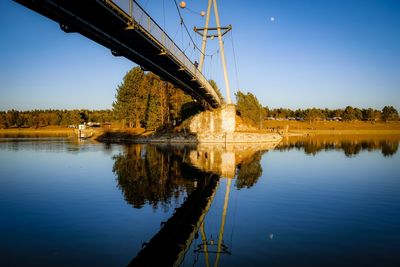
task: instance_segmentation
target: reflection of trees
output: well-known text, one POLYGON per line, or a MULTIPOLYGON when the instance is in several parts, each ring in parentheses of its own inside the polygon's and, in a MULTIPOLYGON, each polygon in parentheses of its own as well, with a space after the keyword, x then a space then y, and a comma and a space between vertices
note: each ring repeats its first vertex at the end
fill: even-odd
MULTIPOLYGON (((195 147, 172 147, 144 145, 132 145, 126 147, 124 153, 114 156, 114 160, 113 171, 116 175, 118 186, 123 193, 126 200, 136 208, 140 208, 147 203, 156 208, 160 205, 166 209, 170 206, 171 200, 178 200, 181 195, 189 195, 194 189, 194 180, 198 181, 205 178, 198 174, 198 165, 194 169, 189 157, 191 150, 196 149, 195 147)), ((262 155, 265 151, 258 151, 247 154, 236 153, 237 162, 233 164, 233 169, 237 163, 237 175, 236 186, 239 189, 252 187, 258 180, 262 173, 262 168, 260 162, 262 155)), ((212 168, 208 170, 206 167, 217 166, 216 169, 220 171, 217 165, 223 165, 223 163, 217 160, 225 157, 218 157, 219 153, 214 153, 212 157, 206 157, 207 159, 212 158, 216 160, 204 163, 205 171, 219 175, 221 172, 213 172, 212 168)))
POLYGON ((386 156, 390 156, 394 155, 397 151, 398 150, 399 142, 381 142, 382 152, 383 155, 386 156))
POLYGON ((156 209, 159 203, 166 209, 172 199, 178 199, 180 195, 184 192, 190 193, 193 188, 193 180, 183 175, 181 160, 169 153, 159 150, 155 147, 151 146, 133 145, 126 148, 125 153, 114 157, 114 161, 113 171, 117 176, 118 185, 124 194, 126 200, 136 208, 141 208, 147 202, 156 209))
POLYGON ((399 144, 399 140, 369 140, 349 139, 345 139, 341 140, 335 139, 330 140, 328 139, 309 138, 307 139, 296 139, 287 141, 280 144, 276 149, 283 151, 295 149, 300 150, 304 150, 305 154, 314 155, 321 151, 338 150, 343 150, 346 156, 350 157, 358 154, 364 150, 370 151, 377 150, 381 150, 384 156, 389 156, 393 155, 397 152, 399 144))
POLYGON ((262 154, 262 153, 263 152, 259 151, 255 153, 254 153, 253 157, 242 162, 242 163, 238 165, 237 172, 237 177, 235 185, 238 189, 246 188, 250 188, 257 183, 257 182, 263 171, 260 162, 262 154))
POLYGON ((342 141, 341 147, 343 150, 346 156, 350 157, 354 155, 356 155, 361 151, 362 145, 361 143, 355 143, 348 141, 344 141, 343 143, 342 141))
POLYGON ((315 155, 320 149, 317 143, 315 142, 305 142, 307 143, 303 143, 304 150, 306 154, 310 154, 315 155))

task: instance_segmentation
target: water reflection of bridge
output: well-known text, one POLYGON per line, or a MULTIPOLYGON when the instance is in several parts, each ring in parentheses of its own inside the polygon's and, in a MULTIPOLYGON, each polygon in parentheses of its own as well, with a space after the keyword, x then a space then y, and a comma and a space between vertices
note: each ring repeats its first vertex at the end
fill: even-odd
POLYGON ((203 146, 195 147, 160 147, 137 145, 127 148, 126 153, 115 157, 114 171, 117 175, 119 185, 127 200, 137 207, 146 202, 156 205, 157 201, 166 201, 167 196, 171 196, 184 187, 187 193, 185 201, 166 222, 162 222, 160 231, 151 238, 148 243, 143 244, 143 248, 129 264, 129 266, 179 266, 190 248, 193 241, 201 235, 201 242, 192 252, 203 256, 208 267, 212 252, 214 256, 214 266, 218 265, 221 254, 230 253, 229 247, 224 244, 224 232, 232 181, 236 181, 235 186, 239 188, 252 186, 261 175, 262 171, 260 161, 262 153, 272 146, 262 148, 253 146, 229 147, 223 147, 216 145, 207 148, 203 146), (217 240, 208 239, 204 226, 208 211, 214 199, 221 177, 227 178, 218 236, 217 240), (140 187, 145 183, 152 189, 140 187), (158 168, 151 167, 157 164, 158 168), (143 197, 139 202, 138 197, 143 197), (151 196, 146 194, 152 192, 151 196))

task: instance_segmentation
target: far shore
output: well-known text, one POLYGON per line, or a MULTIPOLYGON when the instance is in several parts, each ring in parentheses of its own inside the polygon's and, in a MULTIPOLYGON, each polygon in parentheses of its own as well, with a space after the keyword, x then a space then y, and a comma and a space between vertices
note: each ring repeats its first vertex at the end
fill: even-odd
POLYGON ((284 120, 278 121, 271 121, 267 120, 264 124, 265 129, 272 131, 276 131, 288 136, 295 135, 400 135, 400 121, 388 122, 371 122, 357 121, 351 122, 329 121, 304 122, 298 121, 290 121, 284 120))
MULTIPOLYGON (((326 121, 310 122, 288 121, 265 121, 264 128, 256 131, 261 133, 270 132, 277 132, 284 136, 310 136, 333 135, 343 136, 350 135, 356 135, 371 136, 400 135, 400 122, 376 122, 376 123, 356 121, 357 122, 338 122, 326 121)), ((107 140, 117 139, 126 141, 128 138, 132 143, 136 140, 147 140, 151 139, 153 135, 160 137, 158 133, 156 134, 152 131, 146 131, 143 129, 125 129, 113 128, 109 129, 99 128, 92 128, 94 132, 92 139, 96 139, 101 136, 109 138, 100 138, 99 141, 107 142, 107 140)), ((70 136, 76 134, 76 129, 72 128, 57 126, 46 126, 48 127, 30 128, 16 128, 0 129, 0 135, 7 136, 7 135, 24 136, 34 135, 47 136, 55 135, 60 136, 70 136)), ((168 135, 169 138, 176 136, 183 142, 186 136, 191 136, 188 141, 193 141, 193 136, 187 133, 172 132, 167 134, 160 134, 162 135, 168 135)))
POLYGON ((12 128, 0 129, 0 134, 7 134, 14 135, 12 134, 19 135, 70 135, 74 134, 75 129, 66 127, 56 126, 46 126, 48 127, 30 128, 12 128))

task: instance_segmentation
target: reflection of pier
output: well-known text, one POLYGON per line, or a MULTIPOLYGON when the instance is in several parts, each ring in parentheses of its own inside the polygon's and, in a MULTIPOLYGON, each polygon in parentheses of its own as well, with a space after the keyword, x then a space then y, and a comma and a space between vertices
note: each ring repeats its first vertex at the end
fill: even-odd
POLYGON ((161 229, 137 255, 128 266, 178 266, 182 261, 187 250, 190 246, 198 231, 201 223, 211 204, 218 184, 219 177, 213 174, 203 175, 197 181, 197 187, 187 198, 183 205, 177 209, 173 216, 166 222, 161 229))
MULTIPOLYGON (((187 149, 183 147, 173 152, 180 163, 180 175, 190 176, 190 180, 194 180, 195 188, 188 196, 180 208, 176 209, 172 217, 162 224, 162 228, 150 240, 129 264, 128 266, 179 266, 183 261, 194 239, 201 234, 201 243, 195 247, 193 252, 198 255, 204 254, 206 266, 210 266, 210 253, 215 255, 213 266, 218 266, 221 254, 231 254, 230 250, 224 243, 223 239, 229 199, 232 181, 238 170, 236 184, 237 188, 251 187, 261 175, 262 171, 259 161, 263 152, 275 147, 277 144, 255 145, 216 145, 201 145, 187 149), (215 241, 206 236, 205 226, 206 216, 215 196, 221 175, 226 178, 226 188, 218 237, 215 241)), ((149 149, 145 157, 151 157, 150 151, 158 151, 153 149, 149 149)))
POLYGON ((280 141, 274 142, 255 144, 202 144, 198 145, 196 150, 190 151, 189 157, 184 159, 187 162, 193 166, 203 171, 215 173, 227 178, 234 178, 236 173, 236 167, 243 162, 252 158, 255 153, 269 150, 275 148, 280 141))

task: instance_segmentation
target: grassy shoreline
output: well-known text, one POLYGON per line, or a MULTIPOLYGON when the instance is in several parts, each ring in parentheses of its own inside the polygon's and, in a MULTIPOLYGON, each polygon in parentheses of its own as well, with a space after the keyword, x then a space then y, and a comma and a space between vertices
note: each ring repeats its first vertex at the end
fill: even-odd
MULTIPOLYGON (((377 123, 365 122, 337 122, 323 121, 315 122, 283 121, 265 121, 264 128, 258 132, 278 132, 285 136, 308 136, 331 135, 400 135, 400 121, 386 123, 382 122, 377 123)), ((59 135, 68 136, 76 134, 76 129, 57 126, 47 126, 49 127, 33 128, 16 128, 0 129, 0 135, 59 135)), ((127 129, 123 130, 115 128, 111 129, 93 128, 96 137, 102 134, 107 134, 111 136, 114 134, 120 138, 123 137, 147 137, 153 133, 148 131, 133 129, 127 129)), ((175 133, 170 133, 172 137, 175 133)), ((177 136, 182 134, 176 133, 177 136)))
POLYGON ((39 135, 44 134, 44 135, 48 134, 65 135, 70 135, 74 134, 74 129, 72 128, 53 126, 49 126, 51 127, 31 128, 14 128, 0 129, 0 134, 6 134, 27 135, 39 135))
POLYGON ((312 122, 287 121, 265 121, 264 128, 273 131, 277 131, 286 135, 396 135, 400 134, 400 122, 379 122, 375 123, 359 121, 351 122, 322 121, 312 122))

